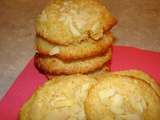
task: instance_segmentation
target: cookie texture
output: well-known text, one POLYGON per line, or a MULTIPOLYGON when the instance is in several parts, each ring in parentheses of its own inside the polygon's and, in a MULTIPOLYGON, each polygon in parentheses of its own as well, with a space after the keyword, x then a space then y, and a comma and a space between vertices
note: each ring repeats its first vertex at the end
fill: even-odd
POLYGON ((115 74, 128 76, 137 78, 143 80, 149 84, 150 84, 151 87, 156 91, 159 96, 160 96, 160 87, 157 82, 156 84, 156 80, 153 79, 155 78, 153 78, 149 75, 142 71, 140 70, 133 69, 129 70, 125 70, 121 71, 112 72, 109 74, 115 74))
POLYGON ((59 58, 63 60, 74 60, 86 58, 104 54, 109 48, 112 44, 113 40, 113 37, 111 33, 107 33, 107 34, 103 36, 103 38, 97 41, 93 40, 94 39, 89 39, 85 41, 83 41, 79 43, 75 43, 68 45, 59 45, 50 43, 44 39, 40 37, 37 37, 36 44, 36 48, 39 54, 43 55, 54 56, 59 58))
POLYGON ((115 25, 117 21, 116 20, 110 13, 106 7, 98 0, 54 0, 47 6, 37 18, 36 21, 36 33, 42 37, 53 43, 66 45, 71 43, 78 42, 85 40, 89 38, 96 40, 102 38, 104 32, 109 30, 110 29, 115 25))
POLYGON ((92 72, 86 74, 88 75, 88 76, 93 78, 97 80, 98 81, 100 80, 98 79, 97 78, 107 73, 110 73, 110 68, 108 64, 109 63, 105 64, 102 68, 92 72))
POLYGON ((48 81, 41 87, 35 92, 33 94, 31 98, 25 103, 21 109, 20 114, 20 120, 86 120, 86 117, 84 109, 84 101, 88 93, 88 88, 89 90, 92 85, 96 84, 96 80, 88 77, 84 75, 73 75, 69 76, 60 76, 48 81))
MULTIPOLYGON (((103 74, 107 72, 110 72, 110 70, 108 66, 106 65, 104 65, 103 68, 97 70, 86 74, 84 74, 97 80, 99 79, 95 79, 98 77, 96 76, 101 76, 103 74)), ((58 76, 59 75, 56 75, 46 74, 47 79, 49 80, 54 78, 58 76)))
POLYGON ((156 92, 152 88, 148 83, 143 80, 136 78, 126 76, 122 75, 111 75, 107 76, 102 76, 98 83, 93 87, 89 90, 89 93, 85 102, 85 107, 87 118, 89 120, 159 120, 160 116, 160 98, 156 92))
POLYGON ((85 73, 88 73, 96 70, 102 68, 105 63, 111 59, 112 53, 110 48, 105 55, 101 56, 97 56, 93 58, 86 59, 82 59, 74 61, 64 61, 54 57, 42 57, 38 55, 35 56, 35 65, 36 65, 38 69, 47 74, 47 73, 50 74, 54 75, 67 74, 85 73))

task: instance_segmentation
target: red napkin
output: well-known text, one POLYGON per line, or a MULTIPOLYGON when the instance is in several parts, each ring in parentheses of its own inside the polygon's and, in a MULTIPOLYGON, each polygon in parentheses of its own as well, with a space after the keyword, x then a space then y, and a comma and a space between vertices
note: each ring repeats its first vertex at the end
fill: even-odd
MULTIPOLYGON (((0 120, 18 120, 18 115, 20 108, 23 104, 31 95, 35 89, 46 81, 46 79, 44 75, 40 74, 34 66, 33 62, 33 58, 25 68, 15 81, 7 93, 1 101, 0 104, 0 120)), ((133 69, 131 68, 143 70, 144 72, 148 73, 154 77, 157 81, 159 84, 160 82, 160 53, 156 52, 153 52, 139 49, 130 47, 114 46, 113 49, 113 57, 111 63, 111 67, 112 71, 120 70, 133 69)))

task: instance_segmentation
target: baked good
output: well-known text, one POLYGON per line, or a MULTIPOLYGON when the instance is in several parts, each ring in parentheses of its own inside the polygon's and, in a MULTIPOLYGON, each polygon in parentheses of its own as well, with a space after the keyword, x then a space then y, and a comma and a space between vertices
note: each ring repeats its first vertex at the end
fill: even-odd
POLYGON ((54 56, 59 58, 63 60, 74 60, 86 58, 104 54, 112 44, 113 40, 113 37, 111 33, 107 33, 107 34, 103 36, 103 38, 97 41, 93 40, 94 39, 89 39, 85 41, 83 41, 79 43, 75 43, 67 45, 59 45, 50 43, 44 39, 40 37, 37 37, 36 44, 36 48, 39 54, 43 55, 54 56))
POLYGON ((110 72, 110 74, 115 74, 128 76, 136 78, 143 80, 149 84, 150 84, 151 87, 156 91, 159 96, 160 96, 160 86, 159 86, 157 82, 156 84, 156 80, 154 80, 151 76, 140 70, 135 69, 132 69, 128 70, 124 70, 120 71, 110 72))
POLYGON ((103 73, 96 76, 96 79, 99 80, 100 80, 99 77, 103 78, 102 77, 102 76, 105 77, 112 75, 121 75, 128 76, 133 78, 137 78, 143 80, 149 84, 155 91, 160 97, 160 87, 157 82, 156 84, 156 80, 153 79, 155 78, 153 78, 148 74, 142 71, 142 70, 135 69, 131 69, 129 70, 125 70, 110 72, 103 72, 103 73))
POLYGON ((25 103, 21 109, 20 114, 20 120, 86 120, 85 112, 84 109, 84 105, 83 103, 88 93, 88 89, 97 82, 95 81, 97 80, 88 77, 84 75, 72 75, 68 76, 60 76, 48 81, 41 87, 33 93, 32 97, 25 103))
POLYGON ((97 84, 89 90, 89 93, 86 99, 85 103, 85 107, 87 118, 87 120, 159 120, 160 116, 160 98, 158 95, 150 85, 145 81, 137 78, 125 76, 126 75, 111 75, 107 76, 102 76, 97 84))
MULTIPOLYGON (((99 76, 105 73, 110 71, 109 67, 106 65, 104 65, 103 68, 97 70, 89 73, 85 74, 86 75, 93 78, 97 78, 97 76, 99 76)), ((59 76, 57 75, 46 74, 46 78, 47 76, 48 80, 53 79, 53 78, 59 76)))
POLYGON ((116 19, 111 15, 106 7, 98 0, 54 0, 45 8, 36 20, 36 33, 42 37, 46 39, 52 43, 61 44, 65 45, 68 44, 85 40, 89 38, 96 40, 102 38, 104 31, 107 31, 112 28, 113 25, 116 24, 116 19))
POLYGON ((110 68, 108 64, 109 63, 105 64, 102 68, 95 71, 91 72, 87 74, 88 76, 94 78, 98 81, 99 81, 97 78, 102 76, 104 74, 110 73, 110 68))
POLYGON ((64 61, 54 57, 47 57, 41 56, 37 54, 35 57, 35 64, 39 70, 46 74, 58 75, 63 74, 69 74, 84 73, 88 73, 96 70, 102 68, 105 63, 111 59, 111 55, 112 55, 111 49, 109 49, 105 55, 101 56, 97 56, 93 58, 83 59, 78 60, 74 61, 64 61))

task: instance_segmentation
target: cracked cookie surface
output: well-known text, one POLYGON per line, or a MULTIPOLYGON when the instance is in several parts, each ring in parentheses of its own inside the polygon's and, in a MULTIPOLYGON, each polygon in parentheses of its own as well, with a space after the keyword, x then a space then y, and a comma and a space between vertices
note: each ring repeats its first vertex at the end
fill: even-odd
POLYGON ((96 40, 102 38, 104 31, 107 31, 112 28, 113 25, 116 24, 116 20, 110 13, 106 7, 98 0, 54 0, 47 6, 37 18, 36 21, 36 33, 51 42, 51 43, 62 44, 64 45, 76 42, 81 42, 79 41, 85 40, 89 38, 96 40))
POLYGON ((96 80, 89 77, 85 75, 81 75, 77 74, 77 75, 64 76, 60 76, 48 81, 34 92, 31 98, 25 103, 21 109, 20 116, 20 120, 86 120, 85 112, 84 111, 84 105, 83 103, 88 93, 88 89, 90 89, 90 87, 96 83, 96 80))
POLYGON ((126 76, 122 75, 109 75, 105 76, 102 76, 97 85, 96 85, 89 90, 89 94, 85 102, 85 108, 88 120, 154 120, 158 120, 160 116, 160 98, 148 83, 143 80, 136 78, 126 76))

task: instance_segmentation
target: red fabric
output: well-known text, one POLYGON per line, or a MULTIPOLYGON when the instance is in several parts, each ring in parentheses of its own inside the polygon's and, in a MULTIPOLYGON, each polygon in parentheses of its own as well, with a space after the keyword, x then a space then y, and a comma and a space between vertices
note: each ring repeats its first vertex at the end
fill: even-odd
MULTIPOLYGON (((30 62, 27 65, 22 72, 15 81, 7 93, 3 98, 0 103, 0 120, 18 120, 18 115, 20 108, 23 104, 31 95, 35 89, 46 81, 46 80, 45 76, 38 72, 38 71, 34 66, 33 61, 33 57, 30 62)), ((113 49, 113 55, 111 63, 111 67, 112 71, 122 70, 131 69, 133 68, 142 70, 147 73, 151 75, 156 79, 159 84, 160 82, 160 53, 156 52, 153 52, 139 49, 130 47, 114 46, 113 49)))

